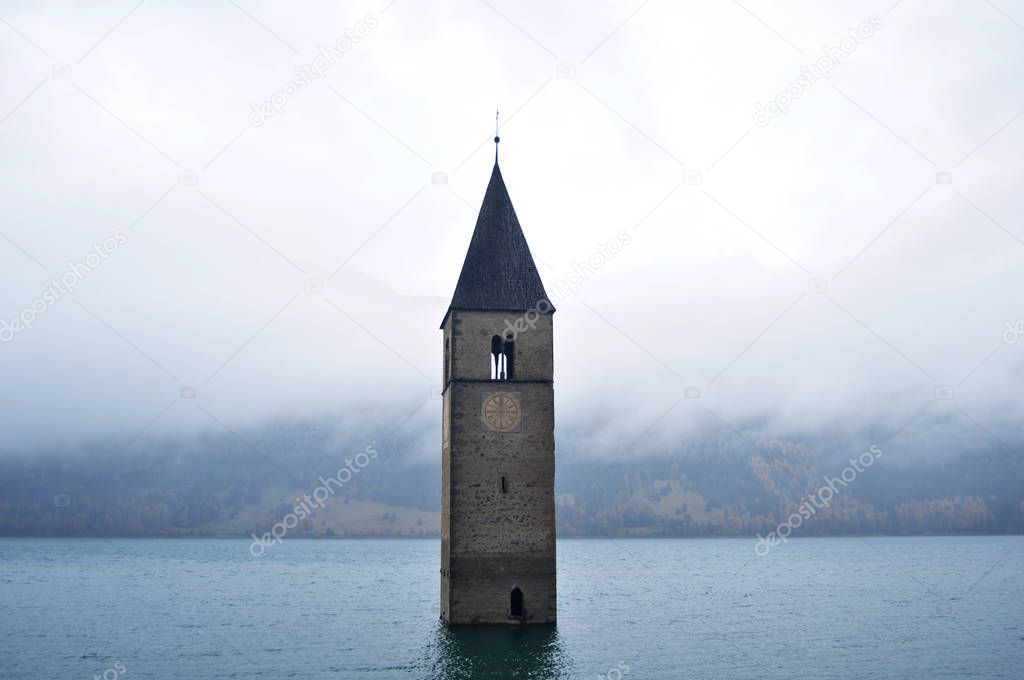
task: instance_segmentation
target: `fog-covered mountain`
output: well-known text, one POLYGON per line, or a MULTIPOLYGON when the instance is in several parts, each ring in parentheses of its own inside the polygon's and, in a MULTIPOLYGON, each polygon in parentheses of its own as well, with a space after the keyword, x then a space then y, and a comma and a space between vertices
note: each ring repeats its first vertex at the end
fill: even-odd
MULTIPOLYGON (((309 500, 287 535, 321 537, 364 535, 437 536, 440 498, 440 457, 421 451, 427 433, 395 431, 378 439, 367 422, 354 420, 338 423, 284 422, 244 431, 228 431, 186 439, 147 439, 126 449, 96 445, 86 450, 38 453, 30 457, 0 456, 0 534, 15 535, 145 536, 245 536, 265 533, 309 500)), ((705 428, 671 446, 637 446, 604 456, 588 455, 578 443, 587 440, 582 433, 560 431, 557 474, 558 522, 560 536, 751 536, 768 533, 816 498, 813 513, 794 531, 795 535, 959 533, 1019 533, 1024 531, 1024 462, 1007 443, 995 442, 935 458, 906 441, 851 448, 850 442, 827 444, 828 438, 754 440, 727 428, 705 428), (870 464, 851 465, 851 458, 870 464)))

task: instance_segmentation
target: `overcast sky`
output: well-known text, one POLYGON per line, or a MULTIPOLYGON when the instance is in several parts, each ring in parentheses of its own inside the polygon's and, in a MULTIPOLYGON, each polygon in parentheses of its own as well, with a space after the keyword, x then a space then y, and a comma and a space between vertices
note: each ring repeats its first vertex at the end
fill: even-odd
POLYGON ((198 4, 131 0, 90 3, 5 2, 0 9, 0 203, 0 319, 30 318, 32 327, 0 334, 4 417, 0 447, 24 453, 105 438, 124 444, 136 435, 246 427, 275 418, 311 418, 361 410, 387 433, 403 419, 422 432, 422 455, 435 457, 439 440, 440 322, 456 282, 493 160, 494 110, 500 106, 502 172, 548 290, 556 299, 556 390, 559 427, 598 452, 620 451, 640 437, 652 448, 708 425, 735 428, 748 437, 865 431, 921 437, 938 422, 965 448, 1019 440, 1024 349, 1024 243, 1021 152, 1024 146, 1024 2, 668 2, 549 3, 496 0, 273 3, 244 0, 198 4), (564 295, 556 284, 622 232, 630 241, 564 295), (47 290, 98 246, 99 265, 73 274, 74 293, 45 300, 47 290))

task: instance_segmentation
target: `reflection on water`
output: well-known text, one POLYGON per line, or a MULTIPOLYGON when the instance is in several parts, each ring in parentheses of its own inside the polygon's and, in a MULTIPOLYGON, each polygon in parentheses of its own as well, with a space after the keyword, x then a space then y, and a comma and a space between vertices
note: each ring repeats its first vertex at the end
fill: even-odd
POLYGON ((484 678, 535 679, 571 678, 572 663, 562 646, 555 628, 547 626, 527 626, 447 627, 438 621, 428 652, 432 678, 447 680, 484 678))

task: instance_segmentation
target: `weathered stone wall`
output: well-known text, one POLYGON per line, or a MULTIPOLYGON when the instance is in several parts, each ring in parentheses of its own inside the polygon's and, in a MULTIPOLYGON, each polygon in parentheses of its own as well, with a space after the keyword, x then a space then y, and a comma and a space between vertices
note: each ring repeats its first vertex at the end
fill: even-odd
POLYGON ((529 558, 500 555, 487 558, 458 558, 458 567, 451 580, 450 616, 446 620, 451 624, 550 624, 556 621, 555 561, 553 553, 550 558, 546 556, 529 558), (513 618, 509 616, 510 594, 513 587, 519 587, 524 595, 524 618, 513 618))
POLYGON ((554 550, 554 532, 553 391, 550 384, 538 383, 524 384, 506 381, 486 381, 469 383, 458 382, 453 385, 452 459, 450 472, 453 481, 450 498, 453 525, 450 536, 453 551, 460 555, 496 553, 528 554, 554 550), (481 421, 481 403, 485 395, 514 390, 522 405, 522 432, 489 432, 481 421), (506 493, 501 492, 501 477, 506 479, 506 493))
POLYGON ((489 312, 451 312, 445 326, 449 383, 445 386, 442 447, 442 537, 441 598, 442 617, 450 623, 550 623, 555 621, 554 413, 552 374, 552 327, 550 314, 537 317, 533 327, 517 334, 515 345, 515 380, 490 380, 491 337, 504 335, 520 314, 489 312), (481 415, 484 402, 495 393, 508 396, 518 405, 498 429, 481 415), (524 594, 524 617, 510 617, 510 594, 517 586, 524 594))
POLYGON ((495 335, 505 338, 509 331, 510 324, 514 328, 519 320, 521 327, 525 325, 525 330, 515 333, 515 379, 520 380, 553 380, 553 339, 552 326, 553 314, 523 316, 522 312, 483 312, 453 311, 449 314, 444 330, 445 340, 450 340, 448 354, 452 363, 447 374, 451 379, 469 379, 490 380, 491 339, 495 335), (533 328, 526 324, 526 320, 533 320, 533 328))

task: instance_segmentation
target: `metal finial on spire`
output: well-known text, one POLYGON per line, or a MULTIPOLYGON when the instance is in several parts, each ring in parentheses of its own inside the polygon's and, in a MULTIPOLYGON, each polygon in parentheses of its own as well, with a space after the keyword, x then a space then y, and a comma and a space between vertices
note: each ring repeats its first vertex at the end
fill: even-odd
POLYGON ((500 112, 496 107, 495 126, 495 135, 494 139, 495 147, 495 162, 498 163, 498 145, 500 141, 500 137, 498 136, 499 128, 499 116, 500 112))

